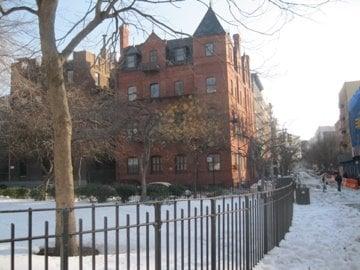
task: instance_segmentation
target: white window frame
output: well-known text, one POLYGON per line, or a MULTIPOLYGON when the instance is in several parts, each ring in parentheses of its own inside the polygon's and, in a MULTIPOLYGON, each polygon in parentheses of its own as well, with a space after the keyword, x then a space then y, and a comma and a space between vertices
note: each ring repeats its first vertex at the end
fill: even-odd
POLYGON ((133 101, 137 99, 137 90, 136 86, 131 86, 129 87, 128 88, 128 101, 133 101))
POLYGON ((153 98, 159 98, 160 96, 160 84, 158 83, 154 83, 150 84, 150 97, 153 98), (155 96, 153 90, 156 90, 153 88, 155 85, 157 85, 157 93, 155 96))
POLYGON ((74 71, 72 70, 68 70, 67 73, 67 80, 69 84, 73 84, 74 82, 74 71))
POLYGON ((215 48, 214 43, 208 43, 206 44, 205 45, 205 56, 213 56, 215 53, 215 48))
POLYGON ((183 47, 179 48, 176 48, 175 51, 175 61, 178 62, 182 62, 186 60, 186 49, 183 47))
POLYGON ((126 58, 126 67, 129 68, 135 68, 136 66, 136 56, 134 55, 128 55, 126 58))
POLYGON ((175 81, 174 85, 175 91, 175 95, 178 96, 184 95, 185 91, 184 90, 184 82, 181 80, 177 80, 179 81, 175 81))
POLYGON ((212 93, 216 92, 216 78, 214 77, 208 77, 206 80, 206 89, 207 93, 212 93))

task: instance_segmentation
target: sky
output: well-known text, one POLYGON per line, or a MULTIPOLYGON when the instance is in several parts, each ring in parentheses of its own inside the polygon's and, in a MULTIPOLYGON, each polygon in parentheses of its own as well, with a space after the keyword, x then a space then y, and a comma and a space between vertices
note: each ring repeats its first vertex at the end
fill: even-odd
MULTIPOLYGON (((226 31, 231 34, 240 33, 241 39, 241 50, 250 56, 252 72, 258 72, 265 89, 263 93, 267 100, 273 104, 274 115, 279 121, 279 128, 287 128, 289 132, 298 135, 303 139, 311 139, 319 125, 334 125, 338 118, 338 94, 344 81, 360 80, 360 41, 359 28, 360 0, 344 0, 329 4, 309 14, 305 17, 297 17, 289 22, 289 14, 269 9, 261 16, 246 18, 239 16, 237 23, 230 14, 225 0, 212 0, 213 9, 221 17, 220 21, 226 31), (279 32, 272 35, 264 35, 245 29, 241 24, 269 33, 273 30, 272 25, 280 26, 284 21, 288 21, 279 32)), ((175 29, 192 35, 208 8, 194 0, 188 0, 176 5, 170 6, 149 5, 146 9, 175 29)), ((90 0, 78 1, 62 0, 58 9, 57 26, 56 31, 58 38, 82 15, 90 0)), ((75 49, 78 50, 87 49, 97 52, 102 40, 101 35, 108 30, 108 24, 99 27, 75 49)), ((130 42, 135 44, 143 42, 148 34, 130 27, 131 36, 130 42)), ((158 28, 148 24, 144 27, 149 31, 153 29, 160 37, 170 39, 175 37, 158 28)), ((254 3, 262 0, 242 0, 237 2, 246 9, 252 10, 254 3)), ((317 0, 300 0, 311 3, 317 0)))

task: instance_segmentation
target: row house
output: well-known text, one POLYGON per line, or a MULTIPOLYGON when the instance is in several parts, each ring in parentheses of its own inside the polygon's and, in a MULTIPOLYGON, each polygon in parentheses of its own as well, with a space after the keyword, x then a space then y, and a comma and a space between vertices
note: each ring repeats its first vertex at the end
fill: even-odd
MULTIPOLYGON (((239 34, 235 34, 232 38, 224 30, 214 12, 210 7, 192 36, 184 38, 169 40, 162 39, 153 32, 149 36, 144 43, 136 45, 129 45, 130 32, 127 25, 122 25, 119 30, 121 55, 117 76, 117 91, 120 96, 131 102, 135 100, 153 100, 157 106, 163 106, 161 100, 172 101, 187 95, 197 96, 200 102, 225 115, 224 119, 225 127, 222 135, 225 139, 228 146, 228 150, 207 153, 201 156, 198 171, 199 185, 220 184, 228 186, 237 186, 241 184, 248 183, 253 179, 254 170, 249 153, 249 143, 255 132, 254 100, 251 82, 249 55, 241 55, 239 34)), ((165 149, 153 147, 150 159, 150 165, 147 182, 162 181, 185 184, 193 184, 195 176, 195 171, 192 165, 193 157, 180 147, 169 147, 165 149)), ((129 143, 119 151, 117 158, 117 180, 123 182, 140 182, 139 166, 141 151, 136 146, 129 143)))

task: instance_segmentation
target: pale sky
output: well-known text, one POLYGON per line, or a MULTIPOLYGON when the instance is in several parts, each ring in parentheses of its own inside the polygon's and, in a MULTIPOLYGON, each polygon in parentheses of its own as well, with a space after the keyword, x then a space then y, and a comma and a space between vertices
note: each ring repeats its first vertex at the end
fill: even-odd
MULTIPOLYGON (((286 128, 292 133, 300 135, 302 139, 308 139, 313 136, 318 126, 323 125, 333 125, 338 119, 338 94, 344 81, 360 80, 360 39, 359 28, 360 0, 346 0, 324 6, 322 10, 308 16, 310 18, 296 18, 284 26, 279 33, 269 37, 255 33, 220 20, 225 30, 233 34, 239 31, 242 41, 242 51, 250 55, 251 67, 254 71, 259 71, 265 89, 263 93, 273 105, 275 117, 279 118, 280 128, 286 128)), ((187 0, 175 7, 160 7, 153 4, 151 12, 157 14, 171 26, 192 35, 208 8, 194 0, 187 0)), ((66 28, 82 14, 87 1, 62 0, 60 3, 57 21, 57 37, 64 33, 66 28)), ((262 30, 269 28, 274 21, 280 21, 276 12, 267 12, 265 16, 253 18, 243 22, 252 27, 262 30)), ((97 52, 101 41, 101 35, 107 30, 105 25, 98 29, 75 49, 87 49, 97 52)), ((214 9, 222 17, 231 20, 225 0, 212 0, 214 9)), ((131 27, 131 41, 135 43, 143 42, 147 36, 131 27)), ((159 29, 155 28, 155 32, 161 37, 171 39, 170 35, 159 29)), ((242 5, 250 5, 258 0, 242 0, 237 2, 242 5)), ((316 0, 301 0, 311 2, 316 0)))

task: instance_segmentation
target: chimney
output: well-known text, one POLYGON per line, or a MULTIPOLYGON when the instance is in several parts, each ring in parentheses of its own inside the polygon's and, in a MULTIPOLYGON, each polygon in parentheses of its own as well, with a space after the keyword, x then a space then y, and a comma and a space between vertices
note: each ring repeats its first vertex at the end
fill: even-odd
POLYGON ((240 71, 239 66, 241 65, 240 60, 240 36, 239 34, 235 34, 233 35, 234 47, 234 64, 235 68, 238 72, 240 71))
POLYGON ((129 34, 128 25, 124 24, 122 24, 119 29, 120 43, 120 54, 122 54, 123 49, 129 46, 129 34))

